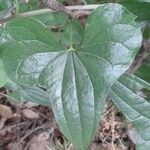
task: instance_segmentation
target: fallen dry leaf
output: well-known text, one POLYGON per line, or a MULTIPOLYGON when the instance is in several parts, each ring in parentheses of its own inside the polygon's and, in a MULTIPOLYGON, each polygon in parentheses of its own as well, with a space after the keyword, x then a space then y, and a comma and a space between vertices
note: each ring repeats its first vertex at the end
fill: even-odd
POLYGON ((129 124, 128 127, 128 135, 130 139, 131 139, 134 144, 138 143, 137 142, 138 134, 135 128, 133 127, 131 127, 133 126, 129 124))
POLYGON ((29 0, 23 0, 23 3, 27 3, 25 4, 29 3, 29 0))
POLYGON ((34 107, 39 106, 39 104, 31 102, 27 102, 23 105, 25 105, 25 107, 30 108, 34 107))
POLYGON ((3 117, 7 118, 11 118, 13 115, 11 108, 5 105, 0 104, 0 116, 3 117))
POLYGON ((1 118, 0 123, 0 129, 2 129, 4 127, 5 123, 8 118, 12 118, 13 116, 13 114, 11 108, 5 105, 0 104, 0 114, 1 118))
POLYGON ((16 150, 17 147, 17 150, 24 150, 24 142, 22 142, 22 144, 21 142, 18 146, 17 143, 11 143, 7 146, 8 150, 16 150))
POLYGON ((38 119, 39 118, 39 114, 35 112, 30 109, 24 109, 23 108, 22 113, 26 118, 33 119, 38 119))
POLYGON ((49 140, 50 136, 49 133, 45 132, 42 132, 42 133, 37 136, 36 136, 33 138, 29 148, 29 150, 46 150, 49 148, 47 147, 49 144, 49 140))
POLYGON ((7 119, 7 118, 2 117, 0 121, 0 130, 3 128, 7 119))
POLYGON ((90 150, 104 150, 102 148, 102 144, 96 143, 93 142, 90 146, 90 150))

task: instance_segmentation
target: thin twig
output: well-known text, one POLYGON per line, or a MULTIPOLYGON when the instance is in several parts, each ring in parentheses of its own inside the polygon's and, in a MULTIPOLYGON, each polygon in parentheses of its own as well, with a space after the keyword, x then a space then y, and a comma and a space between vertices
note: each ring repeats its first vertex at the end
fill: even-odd
POLYGON ((16 149, 20 143, 21 145, 22 140, 23 141, 33 133, 41 129, 46 129, 46 127, 50 124, 48 123, 43 125, 42 125, 35 128, 29 132, 22 138, 20 139, 16 146, 16 149))
POLYGON ((101 117, 101 119, 107 115, 113 108, 112 106, 107 112, 106 110, 106 114, 105 112, 101 117))
MULTIPOLYGON (((121 145, 123 150, 126 150, 126 148, 124 144, 122 142, 120 138, 118 138, 119 141, 121 145)), ((115 134, 117 134, 118 136, 118 134, 115 130, 115 134)))
POLYGON ((115 123, 114 125, 115 119, 115 109, 113 105, 112 118, 112 129, 111 127, 112 137, 111 146, 112 150, 115 150, 114 144, 115 132, 115 123))
MULTIPOLYGON (((19 123, 21 122, 21 118, 20 117, 18 118, 17 116, 17 141, 18 141, 20 136, 20 132, 19 123)), ((16 108, 17 112, 16 110, 17 114, 21 115, 21 109, 18 103, 16 108)), ((18 146, 17 149, 18 150, 18 146)))
POLYGON ((43 0, 43 2, 46 6, 47 7, 50 9, 55 11, 64 13, 73 18, 74 16, 72 11, 71 11, 62 4, 60 3, 56 0, 43 0))
MULTIPOLYGON (((16 17, 20 16, 21 17, 25 17, 36 16, 42 14, 56 12, 56 11, 49 9, 39 9, 41 10, 36 10, 23 13, 16 15, 9 16, 4 18, 0 19, 0 24, 4 23, 13 19, 16 17)), ((64 7, 71 11, 80 11, 84 12, 85 11, 87 15, 87 11, 89 11, 89 12, 99 7, 100 5, 101 4, 98 4, 94 5, 84 5, 68 6, 64 7)))

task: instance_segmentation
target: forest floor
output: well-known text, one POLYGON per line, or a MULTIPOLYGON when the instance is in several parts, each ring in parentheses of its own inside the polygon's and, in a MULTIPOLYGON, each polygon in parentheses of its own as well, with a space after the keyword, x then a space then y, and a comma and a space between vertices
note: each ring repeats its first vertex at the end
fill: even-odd
MULTIPOLYGON (((39 105, 29 102, 16 104, 8 101, 5 96, 0 96, 0 150, 73 150, 72 145, 64 138, 59 129, 56 123, 51 108, 39 105)), ((125 119, 119 110, 109 101, 107 101, 105 106, 105 110, 103 114, 100 119, 100 124, 99 128, 95 137, 91 143, 89 150, 134 150, 135 146, 131 140, 134 135, 134 129, 125 119)), ((4 89, 0 89, 0 95, 4 93, 5 91, 4 89)))

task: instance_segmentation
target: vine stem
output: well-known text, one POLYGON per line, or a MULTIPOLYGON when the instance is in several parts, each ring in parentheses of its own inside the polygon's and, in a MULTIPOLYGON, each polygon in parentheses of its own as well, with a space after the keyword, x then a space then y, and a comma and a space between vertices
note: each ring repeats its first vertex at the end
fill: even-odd
MULTIPOLYGON (((11 15, 4 18, 0 19, 0 23, 4 23, 11 20, 16 17, 18 16, 25 17, 34 16, 47 13, 55 12, 57 12, 50 9, 39 9, 41 10, 36 10, 23 13, 19 14, 14 16, 15 15, 11 16, 11 15)), ((93 5, 80 5, 70 6, 66 6, 67 9, 71 11, 83 11, 81 12, 86 11, 91 11, 95 9, 101 5, 99 4, 95 4, 93 5)))

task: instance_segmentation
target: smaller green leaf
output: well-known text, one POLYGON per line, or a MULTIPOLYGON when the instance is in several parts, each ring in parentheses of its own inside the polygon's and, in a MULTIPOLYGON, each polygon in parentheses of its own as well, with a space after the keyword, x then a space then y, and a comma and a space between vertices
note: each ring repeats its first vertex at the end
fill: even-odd
POLYGON ((51 104, 48 93, 43 89, 39 88, 41 87, 35 86, 30 87, 22 86, 18 86, 18 89, 14 91, 11 93, 9 93, 9 95, 11 98, 9 99, 14 101, 15 100, 17 102, 24 102, 28 101, 36 103, 41 105, 50 106, 51 104))
POLYGON ((68 21, 69 17, 62 13, 54 12, 56 13, 47 13, 35 16, 33 17, 38 20, 39 20, 46 25, 49 26, 63 25, 68 21))
POLYGON ((12 37, 18 41, 27 40, 35 40, 35 39, 44 43, 50 46, 57 47, 54 43, 58 42, 57 41, 55 38, 53 33, 48 30, 44 24, 37 20, 32 18, 18 18, 9 22, 4 30, 4 34, 9 35, 11 34, 9 33, 13 33, 12 37), (20 35, 21 30, 22 32, 20 35), (22 35, 23 33, 23 37, 22 35))
POLYGON ((116 105, 123 113, 130 122, 134 124, 138 132, 136 141, 138 142, 136 144, 137 150, 145 150, 150 149, 150 107, 150 103, 143 98, 143 93, 140 91, 144 88, 150 89, 150 84, 133 75, 122 75, 114 84, 111 88, 109 95, 112 99, 113 101, 116 105))
POLYGON ((135 74, 139 77, 146 81, 150 83, 150 54, 145 60, 138 70, 137 70, 135 74))
POLYGON ((135 74, 139 77, 146 81, 150 83, 150 64, 143 64, 137 71, 135 74))
POLYGON ((27 3, 20 3, 19 7, 19 11, 20 13, 33 10, 36 10, 40 8, 39 0, 29 0, 29 2, 27 3))
POLYGON ((143 36, 144 40, 150 40, 150 24, 148 22, 144 27, 143 32, 143 36))
POLYGON ((1 57, 0 60, 0 87, 3 87, 8 81, 9 83, 9 79, 4 69, 3 63, 1 57))

